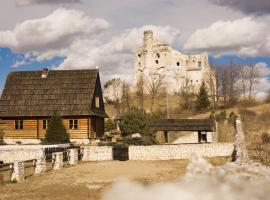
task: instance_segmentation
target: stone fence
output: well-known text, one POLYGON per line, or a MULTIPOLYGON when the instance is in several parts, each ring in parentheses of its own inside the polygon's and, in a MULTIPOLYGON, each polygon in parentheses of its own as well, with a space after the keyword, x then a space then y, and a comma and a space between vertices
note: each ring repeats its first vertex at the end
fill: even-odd
MULTIPOLYGON (((38 152, 36 155, 35 153, 36 157, 35 159, 25 160, 19 160, 9 163, 4 164, 0 164, 0 172, 9 171, 10 171, 10 180, 16 182, 22 182, 25 178, 25 163, 30 161, 31 162, 32 162, 31 166, 34 167, 34 175, 45 173, 47 170, 48 172, 46 158, 43 152, 37 156, 38 152)), ((79 154, 78 153, 78 149, 69 149, 68 152, 68 158, 66 162, 64 160, 64 152, 58 152, 52 153, 52 158, 50 162, 52 163, 52 170, 55 170, 60 169, 66 166, 77 165, 78 163, 79 154)), ((4 178, 3 177, 0 173, 0 179, 0 183, 4 181, 1 178, 4 178)), ((29 158, 29 154, 25 157, 29 158)), ((40 152, 40 149, 35 151, 40 152)), ((33 151, 35 150, 30 150, 33 151)))
POLYGON ((219 143, 215 144, 211 143, 213 144, 192 144, 170 145, 164 145, 142 146, 130 146, 129 149, 129 159, 132 160, 165 160, 184 159, 188 159, 191 157, 192 153, 196 152, 202 156, 207 157, 231 156, 232 156, 234 148, 234 144, 232 143, 219 143))
POLYGON ((82 160, 85 161, 108 161, 113 160, 112 146, 86 146, 84 147, 83 148, 83 156, 82 160))
POLYGON ((22 161, 26 160, 37 159, 42 156, 43 156, 45 147, 46 148, 63 147, 68 147, 71 145, 67 144, 61 144, 57 145, 6 145, 0 146, 0 161, 2 161, 5 163, 11 163, 17 161, 22 161))

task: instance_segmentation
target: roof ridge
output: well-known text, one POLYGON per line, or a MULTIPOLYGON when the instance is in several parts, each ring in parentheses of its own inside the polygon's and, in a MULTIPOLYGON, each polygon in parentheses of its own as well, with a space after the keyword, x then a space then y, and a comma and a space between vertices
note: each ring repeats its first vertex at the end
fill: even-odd
MULTIPOLYGON (((99 69, 95 69, 97 68, 93 69, 74 69, 60 70, 51 69, 48 71, 55 71, 53 72, 57 71, 61 71, 65 72, 74 71, 78 72, 79 71, 97 71, 98 73, 99 69)), ((8 72, 11 73, 16 73, 29 72, 27 73, 32 72, 42 72, 42 69, 38 70, 28 70, 14 71, 8 72)))

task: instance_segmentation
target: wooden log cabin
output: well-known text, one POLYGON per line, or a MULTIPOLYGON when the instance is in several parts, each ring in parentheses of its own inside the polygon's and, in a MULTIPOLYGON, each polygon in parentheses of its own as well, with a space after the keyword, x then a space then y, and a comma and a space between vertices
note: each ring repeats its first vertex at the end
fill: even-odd
POLYGON ((63 119, 64 124, 70 136, 71 142, 82 143, 89 143, 90 139, 101 138, 104 136, 104 118, 108 117, 105 111, 99 74, 99 70, 49 70, 45 68, 41 71, 28 71, 12 72, 8 75, 0 101, 0 117, 2 120, 2 128, 4 131, 4 141, 7 143, 38 143, 44 138, 50 117, 55 113, 59 114, 63 119))

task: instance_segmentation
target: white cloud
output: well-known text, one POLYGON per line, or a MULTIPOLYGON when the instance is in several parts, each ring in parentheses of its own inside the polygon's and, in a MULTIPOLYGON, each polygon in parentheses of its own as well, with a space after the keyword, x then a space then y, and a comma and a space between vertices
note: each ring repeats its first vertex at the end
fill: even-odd
MULTIPOLYGON (((126 80, 131 81, 133 77, 133 51, 136 46, 142 42, 144 29, 152 29, 159 40, 169 43, 173 43, 180 36, 180 31, 169 26, 158 26, 150 25, 124 30, 120 35, 112 35, 108 29, 110 25, 107 21, 103 19, 91 18, 81 11, 59 8, 46 17, 37 19, 27 20, 17 25, 13 30, 5 31, 0 31, 0 45, 10 47, 14 52, 28 54, 35 58, 40 62, 44 60, 52 59, 56 56, 62 56, 66 59, 56 69, 71 69, 92 68, 98 65, 103 76, 103 80, 107 80, 115 74, 119 74, 126 80)), ((18 66, 23 63, 16 63, 15 66, 18 66)))
POLYGON ((20 61, 16 61, 15 64, 12 65, 12 67, 17 67, 27 65, 31 63, 32 62, 28 62, 24 60, 20 61))
POLYGON ((107 42, 103 42, 99 41, 86 39, 82 40, 80 39, 73 42, 70 46, 66 53, 66 58, 63 63, 59 67, 59 69, 84 68, 88 68, 94 66, 99 66, 103 74, 103 78, 107 80, 113 76, 113 74, 121 74, 121 78, 128 81, 131 81, 133 77, 133 53, 134 49, 138 44, 142 43, 143 35, 143 31, 147 29, 153 30, 156 35, 161 41, 165 41, 171 44, 179 35, 179 31, 169 26, 162 27, 158 26, 149 25, 147 26, 143 26, 139 28, 128 29, 121 34, 113 37, 107 42))
POLYGON ((79 3, 82 1, 78 0, 16 0, 16 6, 26 6, 36 4, 59 4, 74 3, 79 3))
POLYGON ((238 53, 244 55, 248 55, 265 54, 270 55, 270 36, 269 31, 270 29, 267 22, 269 18, 265 18, 262 21, 261 18, 245 17, 246 18, 239 19, 232 21, 218 21, 214 23, 207 28, 199 29, 192 34, 186 42, 184 46, 185 49, 200 50, 205 50, 209 51, 214 54, 225 53, 238 53))
POLYGON ((17 52, 24 53, 35 51, 39 52, 54 49, 59 49, 67 46, 72 43, 75 38, 82 37, 89 37, 89 35, 93 36, 108 28, 109 26, 108 22, 103 19, 91 18, 83 13, 82 11, 59 8, 49 15, 43 18, 27 20, 18 25, 11 31, 0 31, 0 46, 6 46, 12 49, 17 52))

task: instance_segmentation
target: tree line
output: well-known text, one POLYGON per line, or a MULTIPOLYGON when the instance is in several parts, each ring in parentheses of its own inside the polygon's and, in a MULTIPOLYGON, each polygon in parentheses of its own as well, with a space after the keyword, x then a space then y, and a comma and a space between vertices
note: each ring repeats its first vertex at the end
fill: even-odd
MULTIPOLYGON (((179 88, 176 89, 173 95, 180 98, 179 106, 182 110, 186 110, 195 109, 193 110, 216 109, 221 105, 224 106, 228 106, 233 105, 240 101, 250 102, 255 100, 256 92, 253 87, 269 74, 269 70, 267 70, 266 66, 262 64, 237 64, 231 61, 230 63, 226 64, 211 65, 213 70, 204 75, 206 77, 198 93, 194 93, 193 86, 189 78, 183 78, 181 81, 176 71, 173 78, 179 82, 179 88), (199 104, 204 105, 200 108, 199 104)), ((154 107, 158 99, 162 97, 164 100, 167 94, 168 96, 166 81, 164 75, 156 74, 151 74, 146 76, 141 76, 132 92, 131 89, 131 85, 119 78, 110 80, 104 86, 105 91, 104 94, 106 102, 114 105, 118 113, 124 112, 125 109, 134 106, 134 101, 136 101, 136 106, 143 110, 146 110, 146 95, 150 100, 149 109, 151 113, 154 112, 154 107)), ((270 89, 266 98, 270 101, 270 89)))

